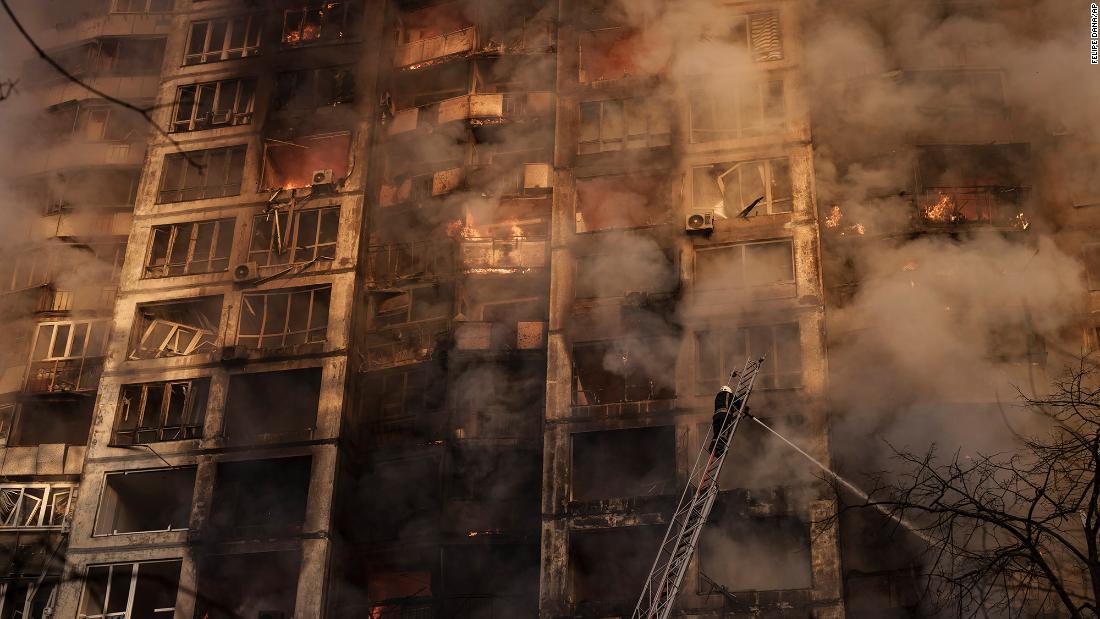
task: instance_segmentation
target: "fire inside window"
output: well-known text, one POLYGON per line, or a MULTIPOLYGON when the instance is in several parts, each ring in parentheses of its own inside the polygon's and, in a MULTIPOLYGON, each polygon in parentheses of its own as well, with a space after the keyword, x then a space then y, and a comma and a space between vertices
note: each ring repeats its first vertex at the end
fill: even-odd
POLYGON ((262 27, 262 19, 260 15, 242 15, 238 16, 192 22, 184 61, 185 65, 199 64, 259 55, 260 50, 262 27))
POLYGON ((182 561, 178 560, 168 560, 89 566, 84 576, 84 590, 81 598, 79 618, 84 619, 113 619, 137 617, 171 617, 175 610, 182 561))
POLYGON ((180 132, 193 131, 218 127, 248 124, 252 121, 255 98, 255 79, 248 78, 188 85, 179 87, 176 98, 176 109, 171 131, 180 132))
POLYGON ((285 44, 293 45, 317 41, 334 40, 350 36, 350 29, 356 22, 356 2, 324 2, 310 4, 301 8, 286 10, 284 14, 284 20, 281 41, 285 44))
POLYGON ((124 385, 121 390, 118 414, 112 444, 127 445, 196 438, 201 437, 209 387, 209 379, 190 380, 124 385))
POLYGON ((692 94, 690 102, 690 125, 692 142, 699 142, 742 138, 777 132, 783 129, 786 115, 785 106, 784 82, 776 80, 745 86, 736 90, 731 100, 730 93, 716 93, 697 91, 692 94))
POLYGON ((579 153, 584 154, 643 147, 666 146, 670 143, 670 128, 667 109, 651 98, 634 97, 625 99, 612 99, 580 103, 580 126, 579 153))
POLYGON ((620 79, 647 73, 635 64, 635 59, 642 56, 641 51, 644 47, 643 38, 639 31, 623 27, 611 27, 583 32, 580 36, 580 72, 579 79, 583 83, 620 79))
POLYGON ((757 378, 757 387, 765 389, 788 389, 800 387, 802 371, 799 324, 795 323, 780 324, 696 332, 696 394, 711 394, 728 380, 730 370, 739 366, 749 357, 766 354, 765 362, 757 378))
POLYGON ((249 261, 255 262, 259 267, 277 265, 296 264, 327 259, 335 259, 340 210, 338 206, 322 208, 301 210, 292 214, 286 211, 279 211, 258 215, 253 220, 253 233, 249 250, 249 261))
POLYGON ((152 227, 149 253, 145 267, 145 277, 162 277, 226 271, 229 265, 229 255, 232 247, 234 218, 219 219, 158 226, 152 227))
POLYGON ((158 195, 158 203, 167 203, 239 195, 242 183, 246 146, 245 145, 168 154, 165 156, 160 189, 158 195))
POLYGON ((58 528, 62 526, 69 512, 74 488, 72 484, 61 483, 57 484, 0 484, 0 529, 58 528))
POLYGON ((734 217, 750 206, 759 198, 763 198, 746 216, 792 212, 792 198, 789 161, 786 157, 762 161, 730 162, 693 168, 693 184, 694 206, 697 211, 709 210, 722 217, 734 217))
POLYGON ((265 139, 264 152, 264 164, 260 186, 266 190, 298 188, 309 187, 313 182, 316 171, 332 170, 332 179, 343 179, 348 172, 349 151, 351 135, 347 132, 302 137, 293 140, 265 139))
POLYGON ((325 285, 257 293, 250 293, 243 296, 240 323, 237 344, 250 348, 277 348, 325 341, 327 337, 331 285, 325 285))

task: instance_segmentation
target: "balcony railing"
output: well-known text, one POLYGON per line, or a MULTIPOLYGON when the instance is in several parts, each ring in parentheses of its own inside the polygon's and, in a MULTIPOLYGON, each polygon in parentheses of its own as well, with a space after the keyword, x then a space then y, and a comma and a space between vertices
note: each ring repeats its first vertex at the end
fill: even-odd
POLYGON ((365 369, 369 371, 432 359, 440 345, 445 346, 450 334, 450 321, 445 319, 402 325, 377 331, 371 334, 374 341, 368 344, 365 369))
POLYGON ((416 65, 429 61, 457 54, 470 52, 476 47, 477 35, 475 26, 470 26, 461 30, 404 44, 397 47, 394 58, 394 67, 401 67, 416 68, 416 65))
POLYGON ((92 391, 97 389, 103 367, 104 357, 91 357, 87 358, 55 360, 34 362, 30 366, 25 391, 32 394, 92 391))
POLYGON ((435 242, 405 243, 372 246, 368 249, 370 276, 374 284, 390 284, 413 279, 451 274, 454 270, 454 244, 450 241, 435 242))
POLYGON ((470 272, 480 272, 511 271, 545 267, 547 262, 547 243, 545 239, 539 238, 516 237, 509 239, 477 238, 464 239, 461 243, 461 267, 470 272))
POLYGON ((974 186, 972 187, 930 187, 920 198, 918 204, 918 217, 924 223, 934 225, 984 224, 1027 229, 1030 225, 1023 208, 1028 189, 1021 187, 1006 187, 974 186))

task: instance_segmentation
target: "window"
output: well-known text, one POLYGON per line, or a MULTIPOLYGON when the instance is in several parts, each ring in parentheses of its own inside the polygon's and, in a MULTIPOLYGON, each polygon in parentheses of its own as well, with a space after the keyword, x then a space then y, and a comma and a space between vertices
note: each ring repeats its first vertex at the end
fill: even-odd
POLYGON ((748 215, 787 213, 792 211, 792 197, 789 164, 787 157, 767 160, 743 162, 730 162, 693 168, 693 184, 694 206, 695 210, 711 210, 729 217, 735 217, 759 198, 763 198, 748 215))
POLYGON ((107 170, 98 168, 94 170, 80 170, 57 172, 38 180, 37 187, 32 188, 34 195, 27 199, 42 206, 47 215, 59 213, 75 205, 90 209, 94 207, 107 208, 122 208, 131 207, 135 204, 140 177, 140 170, 107 170))
POLYGON ((66 138, 71 136, 75 140, 91 142, 111 141, 116 142, 132 141, 142 136, 144 131, 143 120, 131 111, 109 106, 89 104, 73 106, 71 111, 56 111, 54 120, 59 123, 68 123, 67 127, 58 127, 66 138))
MULTIPOLYGON (((162 38, 114 37, 105 37, 88 42, 81 46, 58 52, 56 60, 71 73, 84 76, 99 75, 133 75, 159 72, 162 67, 166 40, 162 38)), ((43 65, 43 72, 48 69, 43 65)))
POLYGON ((174 120, 170 130, 177 132, 194 131, 218 127, 248 124, 252 121, 255 98, 255 79, 248 78, 227 80, 189 85, 179 87, 176 97, 174 120))
POLYGON ((674 371, 679 345, 675 338, 649 337, 594 342, 578 343, 573 346, 573 405, 598 405, 627 402, 675 398, 674 371))
POLYGON ((190 355, 214 352, 221 311, 222 297, 207 297, 191 301, 182 301, 138 306, 135 330, 130 349, 129 359, 150 359, 190 355))
POLYGON ((248 439, 253 440, 257 437, 293 438, 306 434, 315 427, 321 392, 322 368, 305 369, 231 375, 226 406, 226 437, 231 440, 248 439))
POLYGON ((794 284, 793 245, 791 241, 768 241, 711 248, 701 248, 696 251, 694 284, 697 291, 736 289, 774 285, 794 284))
POLYGON ((48 284, 53 276, 53 266, 52 257, 48 252, 41 250, 13 252, 0 262, 0 293, 30 289, 48 284))
POLYGON ((377 297, 372 325, 374 329, 411 323, 446 318, 453 312, 453 289, 446 285, 433 285, 413 289, 409 291, 377 297))
POLYGON ((579 154, 585 154, 626 149, 670 145, 669 110, 651 99, 635 97, 626 99, 612 99, 580 103, 580 125, 579 154))
POLYGON ((112 473, 106 475, 95 523, 95 535, 113 535, 129 533, 180 530, 187 528, 194 490, 196 467, 178 467, 169 469, 112 473))
POLYGON ((673 425, 619 430, 577 433, 572 435, 571 499, 581 501, 660 495, 674 492, 676 483, 676 431, 673 425))
POLYGON ((256 216, 253 221, 253 231, 248 260, 262 267, 266 266, 305 263, 317 260, 335 260, 340 211, 338 206, 301 210, 293 212, 293 225, 287 225, 291 214, 285 210, 278 210, 256 216))
POLYGON ((284 20, 281 40, 284 44, 295 45, 318 41, 333 41, 351 36, 358 17, 356 2, 311 2, 302 8, 286 10, 284 14, 284 20))
POLYGON ((381 421, 399 419, 437 410, 443 407, 445 401, 442 389, 446 381, 436 366, 425 364, 383 372, 373 372, 364 377, 364 405, 367 414, 372 420, 381 421))
POLYGON ((350 133, 343 132, 331 134, 309 136, 287 140, 265 140, 263 172, 260 186, 266 190, 308 187, 314 182, 314 172, 331 170, 334 179, 344 179, 348 172, 350 133))
POLYGON ((62 527, 69 513, 74 488, 72 484, 61 483, 57 484, 0 484, 0 529, 47 528, 62 527))
POLYGON ((312 110, 318 108, 352 102, 354 98, 354 75, 352 66, 329 67, 280 73, 276 76, 275 96, 272 109, 279 110, 312 110))
POLYGON ((326 341, 327 335, 328 319, 331 285, 266 292, 243 295, 240 325, 237 341, 239 345, 251 348, 274 348, 326 341))
POLYGON ((241 187, 246 149, 245 145, 230 147, 192 151, 185 153, 172 153, 165 156, 164 166, 158 198, 158 203, 167 203, 239 195, 241 187))
POLYGON ((748 358, 756 359, 765 354, 765 360, 756 380, 756 386, 765 389, 785 389, 801 387, 801 359, 800 332, 798 323, 781 324, 697 332, 696 337, 696 394, 708 394, 716 391, 727 381, 732 370, 741 367, 748 358))
POLYGON ((152 227, 149 253, 145 268, 145 277, 162 277, 228 271, 230 251, 232 247, 234 218, 219 219, 157 226, 152 227))
POLYGON ((240 539, 293 534, 300 531, 305 518, 311 471, 311 460, 309 456, 300 457, 220 463, 217 468, 210 518, 210 529, 218 539, 240 539))
POLYGON ((54 445, 86 445, 93 416, 95 398, 89 397, 71 399, 31 399, 21 404, 7 442, 8 447, 18 446, 25 447, 47 444, 54 445))
POLYGON ((84 579, 84 586, 78 619, 171 619, 175 614, 175 605, 181 568, 181 560, 171 560, 88 566, 84 579))
POLYGON ((784 85, 782 81, 770 81, 747 86, 736 91, 731 98, 728 93, 716 94, 697 92, 690 99, 690 114, 691 142, 699 142, 750 137, 778 131, 783 128, 785 120, 785 108, 784 85))
POLYGON ((623 27, 614 27, 587 31, 580 34, 580 82, 587 83, 608 80, 614 80, 641 74, 641 70, 635 64, 634 59, 640 56, 644 45, 641 35, 637 31, 623 27))
POLYGON ((184 63, 186 65, 199 64, 259 55, 263 19, 258 15, 242 15, 238 16, 191 22, 184 63))
POLYGON ((192 379, 188 380, 125 385, 121 389, 119 408, 112 444, 129 445, 196 438, 201 437, 207 403, 209 379, 192 379))
POLYGON ((663 177, 653 174, 630 174, 576 179, 576 231, 580 233, 619 228, 630 228, 651 226, 668 221, 672 211, 669 207, 667 183, 663 177))
POLYGON ((104 356, 109 328, 109 320, 98 321, 68 321, 39 323, 31 360, 38 361, 73 359, 104 356))
POLYGON ((631 293, 668 293, 674 291, 679 284, 679 275, 673 258, 665 251, 655 246, 651 247, 627 245, 619 252, 579 257, 576 264, 575 295, 577 299, 623 297, 631 293))
POLYGON ((582 616, 629 616, 637 600, 640 583, 644 583, 666 531, 666 525, 648 525, 644 526, 617 527, 585 530, 571 530, 569 534, 569 556, 572 590, 576 604, 576 614, 582 616), (607 569, 608 557, 615 557, 615 569, 607 569))
POLYGON ((111 7, 111 13, 169 13, 173 11, 174 0, 112 0, 111 7))
POLYGON ((812 579, 810 543, 810 525, 795 515, 787 514, 765 517, 745 516, 744 507, 735 504, 725 496, 720 496, 709 521, 712 525, 704 528, 700 545, 699 569, 714 581, 728 590, 745 591, 807 589, 813 586, 812 579), (744 560, 729 561, 732 555, 744 560))
MULTIPOLYGON (((748 51, 753 61, 758 62, 776 61, 783 59, 782 39, 780 27, 780 20, 778 11, 769 11, 739 16, 732 20, 727 33, 719 37, 748 51)), ((711 33, 704 33, 705 37, 711 33)))
POLYGON ((301 550, 220 555, 209 554, 199 561, 198 588, 201 593, 196 596, 194 617, 204 619, 278 619, 295 617, 295 604, 301 566, 301 550))

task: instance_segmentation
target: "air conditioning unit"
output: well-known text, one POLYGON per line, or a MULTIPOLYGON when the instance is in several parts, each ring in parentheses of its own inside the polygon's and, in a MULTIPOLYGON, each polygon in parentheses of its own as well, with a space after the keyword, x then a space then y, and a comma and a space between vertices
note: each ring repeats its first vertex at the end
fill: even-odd
POLYGON ((311 185, 315 187, 318 186, 333 185, 335 181, 333 170, 329 169, 325 169, 323 170, 317 170, 313 171, 312 176, 311 185))
POLYGON ((244 346, 236 345, 222 347, 220 357, 222 362, 225 363, 241 362, 247 360, 247 350, 244 346))
POLYGON ((688 214, 686 218, 685 227, 686 232, 706 232, 713 231, 714 225, 713 212, 709 211, 688 214))
POLYGON ((247 262, 236 266, 233 270, 233 278, 236 283, 247 283, 259 279, 258 270, 258 265, 254 262, 247 262))

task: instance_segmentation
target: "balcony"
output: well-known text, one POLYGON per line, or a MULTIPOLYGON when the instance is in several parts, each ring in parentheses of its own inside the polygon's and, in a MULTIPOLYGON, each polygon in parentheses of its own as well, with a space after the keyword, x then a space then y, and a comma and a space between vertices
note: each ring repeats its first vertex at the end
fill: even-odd
POLYGON ((476 27, 470 26, 463 29, 442 35, 418 40, 398 46, 394 56, 394 67, 410 70, 420 69, 422 64, 459 54, 468 53, 474 50, 477 40, 476 27))
POLYGON ((475 321, 465 321, 456 323, 454 335, 456 349, 462 351, 495 351, 544 350, 546 345, 546 323, 541 321, 518 321, 514 323, 475 321))
POLYGON ((40 220, 40 235, 47 238, 75 238, 80 239, 94 237, 125 237, 129 235, 133 217, 132 211, 101 212, 63 212, 46 216, 40 220))
POLYGON ((505 106, 504 108, 505 94, 474 94, 455 97, 424 106, 403 109, 396 112, 390 123, 388 131, 389 135, 397 135, 428 127, 436 126, 457 121, 494 121, 499 122, 504 119, 505 106))
POLYGON ((96 391, 103 368, 104 357, 87 357, 89 358, 67 359, 35 362, 30 365, 24 392, 30 394, 66 393, 96 391))
POLYGON ((463 239, 460 248, 461 268, 469 274, 496 274, 525 273, 532 269, 545 267, 547 263, 547 240, 540 238, 514 237, 510 239, 476 238, 463 239))
POLYGON ((379 196, 379 205, 384 208, 406 203, 413 203, 450 193, 459 187, 464 177, 464 170, 460 168, 453 168, 432 173, 407 177, 398 182, 382 185, 379 196))
POLYGON ((919 223, 929 226, 987 225, 1002 228, 1025 230, 1031 227, 1024 206, 1028 191, 1025 187, 1012 187, 975 186, 971 187, 929 187, 918 200, 917 209, 919 223))
POLYGON ((450 335, 450 320, 443 319, 403 325, 384 329, 370 333, 370 341, 367 346, 366 365, 365 370, 370 371, 425 361, 433 358, 438 350, 446 346, 450 335))
POLYGON ((369 264, 369 273, 372 283, 376 285, 391 285, 427 277, 437 277, 454 273, 454 242, 448 241, 392 244, 371 246, 368 250, 369 264))
POLYGON ((106 141, 88 142, 72 140, 39 149, 27 149, 21 156, 15 170, 16 174, 27 175, 40 173, 51 170, 98 166, 125 166, 140 167, 144 161, 146 151, 144 143, 106 141))

